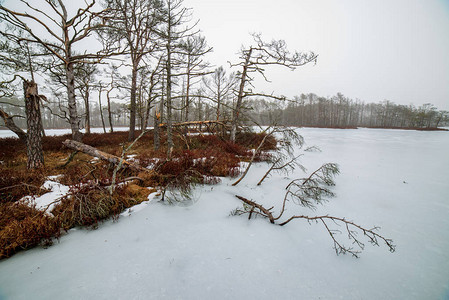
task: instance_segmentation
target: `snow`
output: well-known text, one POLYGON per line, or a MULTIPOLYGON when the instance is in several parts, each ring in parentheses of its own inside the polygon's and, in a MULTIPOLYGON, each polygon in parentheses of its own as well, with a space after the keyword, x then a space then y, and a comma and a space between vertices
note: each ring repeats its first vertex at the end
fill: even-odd
MULTIPOLYGON (((122 214, 117 222, 107 221, 97 230, 73 229, 57 243, 48 249, 37 248, 17 254, 9 259, 0 261, 0 299, 449 299, 449 154, 449 134, 445 132, 424 132, 400 130, 365 129, 351 130, 327 129, 299 129, 309 146, 317 144, 323 152, 307 152, 300 160, 311 172, 325 162, 337 162, 342 172, 336 179, 336 197, 313 212, 293 205, 288 207, 287 213, 315 215, 326 214, 345 217, 367 227, 377 225, 382 227, 380 233, 394 240, 398 250, 392 254, 384 246, 374 247, 367 245, 360 259, 335 255, 330 238, 320 224, 309 224, 303 221, 292 222, 283 227, 270 225, 265 219, 248 220, 245 216, 228 216, 231 211, 242 204, 234 195, 240 195, 278 209, 287 185, 291 179, 303 177, 304 173, 298 170, 288 176, 274 174, 259 187, 255 185, 268 168, 266 163, 254 164, 245 179, 236 187, 230 186, 234 180, 224 178, 219 185, 198 187, 196 203, 188 207, 163 205, 154 198, 122 214)), ((346 244, 345 236, 340 237, 346 244)))
POLYGON ((37 197, 27 196, 19 200, 27 203, 32 206, 36 206, 36 209, 43 210, 50 213, 56 203, 55 201, 59 199, 68 194, 70 188, 53 180, 57 179, 57 176, 51 176, 41 187, 48 190, 51 192, 46 193, 41 196, 37 197))

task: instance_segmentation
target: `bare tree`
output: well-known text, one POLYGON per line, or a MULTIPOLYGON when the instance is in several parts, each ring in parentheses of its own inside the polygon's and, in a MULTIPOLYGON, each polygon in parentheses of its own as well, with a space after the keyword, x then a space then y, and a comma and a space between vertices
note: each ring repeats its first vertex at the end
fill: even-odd
POLYGON ((155 107, 158 98, 161 98, 161 94, 163 93, 163 72, 162 57, 158 57, 160 58, 155 59, 156 62, 150 60, 150 62, 146 62, 146 66, 142 71, 140 87, 140 92, 142 100, 142 129, 146 129, 149 123, 150 117, 150 113, 151 109, 155 107))
POLYGON ((85 110, 85 114, 84 116, 85 120, 84 125, 86 133, 90 133, 91 122, 90 109, 90 93, 94 85, 95 77, 98 72, 97 66, 93 64, 85 63, 80 63, 75 65, 75 75, 76 73, 75 79, 82 98, 84 102, 85 110))
POLYGON ((159 13, 161 6, 160 0, 106 0, 105 5, 108 11, 108 37, 111 41, 124 46, 124 53, 129 55, 131 62, 130 112, 130 127, 128 139, 130 141, 135 140, 136 112, 136 100, 138 72, 144 56, 154 51, 157 45, 155 39, 155 27, 159 22, 159 13))
POLYGON ((164 114, 164 109, 166 96, 165 93, 166 89, 165 88, 165 81, 166 77, 165 74, 165 67, 162 71, 161 88, 161 93, 159 103, 159 108, 156 107, 154 110, 154 149, 158 151, 161 145, 160 140, 160 126, 163 122, 164 114))
POLYGON ((101 99, 102 97, 102 93, 104 88, 102 83, 100 81, 97 87, 98 89, 98 100, 99 110, 101 119, 102 129, 103 127, 103 132, 106 133, 106 129, 104 117, 102 105, 101 99))
POLYGON ((191 20, 191 9, 183 7, 183 0, 163 0, 164 6, 162 10, 162 21, 161 28, 159 31, 159 35, 164 46, 165 50, 163 54, 165 57, 165 74, 166 78, 165 83, 165 87, 166 91, 165 96, 166 117, 167 127, 167 155, 170 159, 173 148, 173 137, 172 133, 173 113, 173 98, 174 70, 179 67, 179 61, 174 60, 174 56, 180 54, 180 42, 184 39, 191 37, 198 33, 194 30, 196 23, 192 25, 187 25, 191 20))
POLYGON ((223 104, 231 95, 232 90, 234 89, 237 82, 235 73, 231 73, 227 78, 226 72, 222 66, 220 66, 211 74, 211 78, 203 77, 203 83, 207 91, 211 94, 211 98, 216 101, 216 120, 218 121, 222 116, 223 104))
POLYGON ((270 42, 263 41, 260 34, 252 34, 254 42, 250 47, 240 49, 240 62, 235 64, 231 64, 231 67, 241 67, 242 71, 237 76, 239 82, 239 88, 236 92, 237 96, 236 102, 233 111, 231 133, 230 141, 235 141, 235 137, 241 114, 242 107, 244 99, 255 96, 260 97, 267 97, 284 101, 285 97, 253 92, 248 86, 252 86, 254 79, 251 74, 260 74, 264 79, 268 81, 265 75, 265 67, 272 65, 282 66, 293 70, 297 67, 302 66, 311 62, 316 62, 317 56, 314 52, 300 52, 290 53, 287 48, 285 41, 281 40, 274 40, 270 42))
POLYGON ((190 98, 192 86, 200 81, 195 81, 196 78, 206 75, 210 73, 205 70, 209 65, 209 63, 205 62, 203 56, 212 51, 212 48, 207 46, 206 41, 204 37, 199 35, 194 36, 188 36, 185 40, 181 42, 181 60, 185 62, 185 73, 180 75, 185 75, 186 81, 183 106, 184 110, 184 121, 187 122, 189 121, 189 116, 190 98))

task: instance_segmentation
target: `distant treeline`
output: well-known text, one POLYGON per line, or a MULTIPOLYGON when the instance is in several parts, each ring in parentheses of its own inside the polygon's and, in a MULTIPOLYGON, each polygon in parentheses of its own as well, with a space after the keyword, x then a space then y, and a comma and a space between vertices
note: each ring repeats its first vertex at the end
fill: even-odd
POLYGON ((385 101, 378 103, 364 103, 363 101, 350 99, 339 93, 335 96, 328 98, 320 97, 312 93, 302 95, 282 106, 273 105, 263 100, 259 100, 251 106, 258 115, 258 121, 264 125, 276 122, 283 125, 292 126, 339 127, 337 128, 358 127, 403 128, 433 128, 449 125, 449 111, 439 111, 432 103, 427 103, 417 107, 413 105, 402 105, 396 104, 390 101, 385 101))
MULTIPOLYGON (((312 94, 302 94, 291 101, 286 102, 261 100, 251 100, 246 103, 246 112, 248 124, 251 124, 251 119, 261 125, 275 124, 289 126, 301 126, 342 128, 361 127, 396 128, 433 128, 445 126, 449 126, 449 112, 437 109, 433 104, 427 103, 417 107, 413 105, 401 105, 388 101, 377 103, 366 103, 348 98, 339 93, 335 96, 328 98, 322 97, 312 94)), ((67 115, 61 112, 60 107, 54 103, 47 103, 42 110, 42 119, 44 128, 68 128, 69 125, 67 115)), ((207 120, 215 118, 214 104, 204 99, 195 99, 192 104, 192 110, 188 120, 207 120)), ((127 126, 129 122, 129 105, 111 101, 111 115, 113 126, 127 126)), ((104 106, 101 111, 98 103, 90 103, 92 127, 102 127, 101 115, 106 123, 109 124, 108 114, 104 106)), ((12 115, 24 115, 23 101, 16 98, 7 100, 14 106, 7 106, 12 115)), ((144 107, 138 104, 137 111, 137 126, 142 123, 144 107)), ((229 108, 233 103, 229 103, 227 108, 222 108, 222 116, 229 119, 232 112, 229 108)), ((26 118, 16 118, 16 125, 26 129, 26 118)), ((183 120, 180 112, 175 112, 173 116, 174 121, 179 122, 183 120)), ((84 119, 84 112, 81 105, 80 114, 84 119)), ((0 119, 0 129, 4 129, 3 124, 0 119)))

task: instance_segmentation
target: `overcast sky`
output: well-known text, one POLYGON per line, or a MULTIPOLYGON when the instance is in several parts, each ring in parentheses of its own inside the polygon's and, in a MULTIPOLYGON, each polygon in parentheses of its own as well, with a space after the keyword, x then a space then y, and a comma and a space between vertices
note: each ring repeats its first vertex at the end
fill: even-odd
POLYGON ((235 55, 243 44, 249 44, 249 32, 260 32, 267 40, 276 39, 284 39, 292 50, 312 50, 319 54, 318 64, 300 68, 293 72, 280 69, 272 70, 267 74, 273 83, 269 85, 259 82, 258 87, 266 92, 274 92, 292 97, 299 94, 312 92, 322 96, 331 96, 339 92, 353 99, 358 98, 366 102, 376 102, 387 100, 400 104, 411 104, 420 105, 427 102, 433 103, 440 109, 449 110, 449 0, 265 0, 185 0, 186 7, 193 7, 194 16, 200 19, 199 27, 215 51, 210 56, 211 62, 218 66, 227 65, 227 61, 236 59, 235 55))

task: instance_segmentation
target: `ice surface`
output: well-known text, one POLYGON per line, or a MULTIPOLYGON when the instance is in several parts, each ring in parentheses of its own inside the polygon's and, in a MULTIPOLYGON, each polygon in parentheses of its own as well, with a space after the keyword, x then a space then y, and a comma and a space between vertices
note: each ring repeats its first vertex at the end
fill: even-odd
POLYGON ((384 247, 374 247, 367 245, 360 259, 335 255, 330 238, 320 225, 301 221, 293 222, 284 227, 274 226, 262 218, 248 221, 245 216, 231 217, 229 212, 242 204, 233 196, 237 194, 270 206, 279 204, 290 179, 305 176, 300 170, 287 177, 274 174, 259 187, 255 185, 267 169, 267 164, 254 164, 246 178, 236 187, 231 186, 233 180, 223 179, 220 185, 200 187, 197 192, 198 201, 190 207, 166 206, 154 199, 124 213, 116 223, 108 221, 95 231, 80 229, 72 230, 55 245, 47 249, 36 248, 16 255, 0 262, 0 299, 449 299, 449 133, 370 129, 347 130, 331 129, 299 129, 309 145, 318 145, 323 152, 306 153, 301 162, 311 171, 325 162, 337 162, 342 172, 336 179, 336 197, 314 212, 290 205, 286 213, 329 214, 346 217, 368 227, 375 225, 382 226, 381 233, 395 241, 398 250, 392 254, 384 247))

